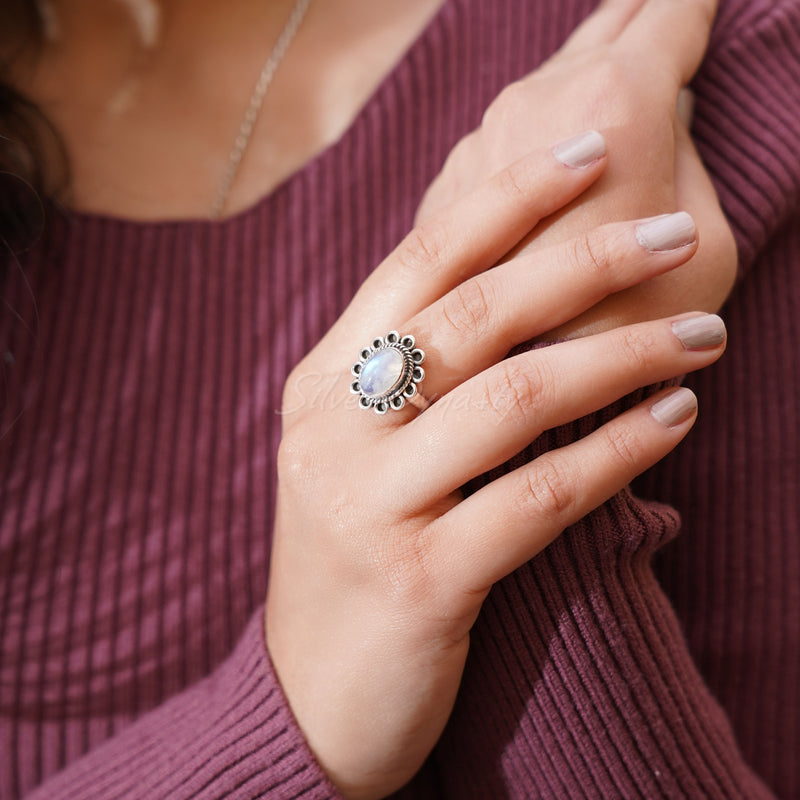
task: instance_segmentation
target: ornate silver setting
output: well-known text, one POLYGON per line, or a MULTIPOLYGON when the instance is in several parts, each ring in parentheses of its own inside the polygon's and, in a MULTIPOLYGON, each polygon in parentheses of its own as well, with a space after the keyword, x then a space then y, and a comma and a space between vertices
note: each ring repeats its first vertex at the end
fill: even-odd
POLYGON ((359 406, 364 409, 372 409, 379 414, 385 414, 389 409, 400 410, 417 392, 417 385, 424 379, 424 371, 421 366, 425 358, 424 351, 415 347, 415 338, 410 335, 401 335, 396 331, 391 331, 384 337, 376 337, 369 346, 361 349, 359 361, 352 366, 351 372, 356 379, 351 383, 351 392, 359 395, 359 406))

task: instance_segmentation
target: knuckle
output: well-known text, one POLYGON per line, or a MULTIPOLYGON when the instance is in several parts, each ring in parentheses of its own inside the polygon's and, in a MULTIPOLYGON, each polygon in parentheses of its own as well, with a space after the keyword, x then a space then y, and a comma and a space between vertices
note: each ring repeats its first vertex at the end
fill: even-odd
POLYGON ((618 111, 628 111, 631 98, 631 72, 628 68, 620 59, 613 57, 609 54, 596 64, 587 80, 587 88, 595 103, 601 104, 607 108, 618 111))
POLYGON ((522 495, 520 499, 525 512, 548 517, 560 517, 568 513, 576 501, 576 485, 569 475, 554 459, 542 455, 531 469, 527 470, 521 489, 522 495))
POLYGON ((504 196, 513 202, 526 203, 530 200, 531 191, 533 184, 529 159, 523 158, 513 163, 504 169, 498 174, 498 178, 501 190, 504 196))
POLYGON ((302 380, 300 370, 302 367, 302 361, 288 375, 284 384, 281 397, 281 408, 284 409, 290 406, 294 400, 293 396, 296 391, 296 388, 302 380))
POLYGON ((503 88, 487 108, 482 117, 481 127, 503 127, 509 121, 509 116, 518 113, 520 105, 523 88, 520 81, 516 81, 503 88))
POLYGON ((413 229, 403 240, 396 252, 396 256, 401 266, 409 272, 429 275, 433 271, 440 269, 446 264, 449 237, 446 225, 441 221, 434 218, 413 229))
MULTIPOLYGON (((600 62, 594 64, 591 74, 587 75, 580 91, 583 96, 583 106, 591 118, 606 126, 620 126, 635 123, 639 128, 646 127, 649 135, 656 122, 652 118, 652 111, 661 105, 655 101, 663 95, 661 84, 664 80, 656 70, 619 55, 609 52, 600 62)), ((661 115, 657 121, 661 124, 661 115)))
MULTIPOLYGON (((315 519, 318 524, 308 527, 305 532, 326 546, 349 557, 354 555, 362 540, 354 540, 352 532, 363 524, 364 517, 358 494, 354 489, 353 472, 339 466, 334 469, 324 444, 320 443, 319 426, 301 421, 285 434, 279 444, 276 460, 279 494, 291 507, 303 508, 309 519, 315 519)), ((372 485, 365 485, 362 478, 360 488, 368 495, 372 485)))
POLYGON ((277 469, 279 480, 288 486, 297 485, 307 485, 314 477, 315 470, 314 466, 317 461, 314 455, 313 438, 306 430, 306 424, 301 421, 284 434, 279 444, 277 455, 277 469))
POLYGON ((479 139, 476 131, 472 131, 460 139, 448 155, 446 159, 440 175, 451 173, 457 175, 462 172, 469 175, 468 167, 471 160, 478 154, 479 139))
POLYGON ((399 537, 374 537, 371 541, 369 560, 373 571, 380 576, 385 591, 395 607, 413 606, 419 603, 420 598, 431 594, 437 584, 429 539, 424 529, 399 537))
POLYGON ((582 270, 588 272, 592 278, 605 281, 613 270, 615 263, 608 241, 603 234, 598 231, 591 231, 573 240, 572 251, 571 255, 574 263, 582 270))
POLYGON ((479 336, 491 326, 492 304, 488 287, 481 286, 481 280, 473 279, 459 285, 445 296, 442 303, 442 312, 445 319, 459 335, 479 336))
POLYGON ((497 422, 508 421, 527 427, 537 418, 542 417, 542 410, 549 407, 552 401, 553 381, 546 368, 540 362, 532 362, 524 367, 515 359, 510 359, 499 364, 492 379, 485 387, 485 405, 495 416, 497 422))
POLYGON ((456 199, 468 193, 477 178, 475 163, 481 163, 481 156, 475 130, 461 139, 449 153, 440 172, 428 187, 418 210, 416 220, 421 221, 431 219, 435 213, 442 210, 456 199))
POLYGON ((497 104, 498 97, 485 110, 481 118, 480 129, 484 130, 493 128, 496 120, 499 115, 499 110, 497 104))
POLYGON ((618 342, 619 351, 626 366, 638 373, 648 373, 653 367, 657 350, 657 341, 652 332, 641 326, 637 326, 620 331, 618 342))
POLYGON ((644 449, 641 441, 637 434, 628 427, 611 426, 605 429, 605 436, 607 449, 616 460, 628 468, 636 468, 640 461, 644 449))

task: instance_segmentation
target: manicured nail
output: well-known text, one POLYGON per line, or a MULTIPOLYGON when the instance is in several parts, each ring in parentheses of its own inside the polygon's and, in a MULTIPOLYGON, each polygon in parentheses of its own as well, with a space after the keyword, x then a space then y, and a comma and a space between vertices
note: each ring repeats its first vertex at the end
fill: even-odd
POLYGON ((667 427, 673 427, 689 419, 695 412, 697 408, 697 399, 691 390, 681 387, 652 405, 650 409, 651 415, 659 422, 667 427))
POLYGON ((672 323, 672 330, 687 350, 699 350, 718 346, 724 342, 726 333, 725 324, 719 316, 711 314, 678 320, 672 323))
POLYGON ((580 168, 588 166, 606 154, 606 144, 602 135, 594 130, 590 130, 555 145, 552 151, 557 160, 568 167, 580 168))
POLYGON ((637 225, 636 230, 636 236, 640 245, 649 251, 653 252, 673 250, 693 243, 696 238, 696 227, 691 215, 685 212, 678 212, 671 214, 662 215, 650 219, 637 225))

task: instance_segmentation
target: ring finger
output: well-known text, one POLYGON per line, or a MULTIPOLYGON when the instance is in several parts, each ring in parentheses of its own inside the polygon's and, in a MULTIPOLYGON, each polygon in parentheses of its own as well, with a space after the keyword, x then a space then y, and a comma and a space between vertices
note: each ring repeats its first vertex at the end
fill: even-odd
POLYGON ((696 230, 691 216, 685 211, 635 222, 616 223, 596 228, 587 235, 538 251, 528 252, 464 282, 409 321, 401 333, 412 333, 426 354, 426 380, 420 388, 428 399, 441 397, 461 383, 502 359, 513 346, 533 338, 573 318, 608 295, 685 263, 696 251, 696 230))
POLYGON ((595 411, 638 388, 707 366, 718 358, 724 350, 725 329, 721 319, 715 315, 699 314, 633 325, 539 349, 507 359, 462 384, 425 412, 395 431, 387 463, 407 465, 404 495, 423 508, 452 492, 472 478, 506 461, 547 430, 595 411))

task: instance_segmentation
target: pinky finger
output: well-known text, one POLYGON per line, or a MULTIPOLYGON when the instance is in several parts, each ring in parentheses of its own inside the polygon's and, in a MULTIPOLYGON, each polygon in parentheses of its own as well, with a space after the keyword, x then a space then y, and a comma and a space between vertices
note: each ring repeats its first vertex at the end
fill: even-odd
POLYGON ((599 506, 672 450, 688 432, 696 419, 697 399, 688 388, 665 390, 614 419, 583 439, 544 455, 489 484, 457 505, 438 521, 436 534, 430 538, 435 542, 437 562, 447 573, 452 586, 468 592, 482 592, 539 553, 565 529, 599 506))

